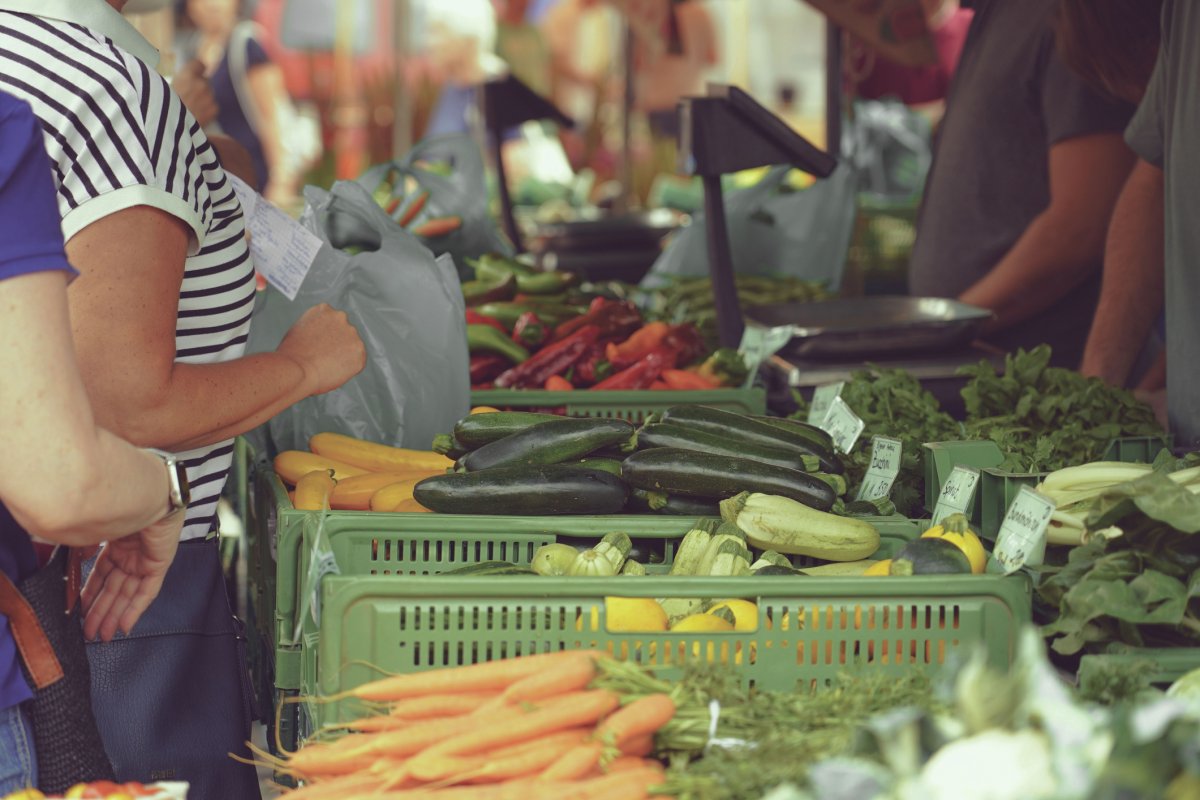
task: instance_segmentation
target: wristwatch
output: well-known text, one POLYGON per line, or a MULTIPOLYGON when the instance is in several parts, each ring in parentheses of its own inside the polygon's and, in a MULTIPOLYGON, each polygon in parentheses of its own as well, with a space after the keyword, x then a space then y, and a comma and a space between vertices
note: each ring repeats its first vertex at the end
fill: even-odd
POLYGON ((190 488, 185 466, 171 453, 151 448, 146 448, 147 451, 161 459, 167 468, 169 484, 169 508, 166 517, 186 509, 190 501, 190 488))

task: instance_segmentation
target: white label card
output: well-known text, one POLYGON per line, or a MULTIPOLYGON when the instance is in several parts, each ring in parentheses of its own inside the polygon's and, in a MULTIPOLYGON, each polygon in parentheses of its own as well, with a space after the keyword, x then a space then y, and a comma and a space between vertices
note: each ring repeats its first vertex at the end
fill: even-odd
POLYGON ((873 441, 870 463, 858 492, 856 499, 862 501, 872 501, 888 498, 901 466, 902 442, 892 438, 876 436, 873 441))
POLYGON ((1054 501, 1027 486, 1023 486, 1010 505, 1000 529, 993 555, 995 559, 1002 567, 1005 574, 1013 574, 1027 564, 1040 564, 1044 556, 1046 541, 1046 530, 1056 506, 1054 501))
POLYGON ((294 300, 322 244, 321 240, 236 177, 227 173, 242 206, 250 239, 250 252, 255 268, 270 283, 290 300, 294 300))
POLYGON ((820 427, 830 435, 836 448, 844 454, 849 454, 865 428, 865 422, 857 416, 845 401, 840 396, 833 399, 820 427))
POLYGON ((844 381, 818 386, 814 391, 807 417, 807 422, 811 425, 820 425, 824 419, 834 398, 839 397, 844 387, 844 381))
POLYGON ((974 497, 980 478, 979 470, 959 465, 955 467, 942 488, 932 516, 933 525, 940 524, 945 518, 954 514, 966 514, 974 497))

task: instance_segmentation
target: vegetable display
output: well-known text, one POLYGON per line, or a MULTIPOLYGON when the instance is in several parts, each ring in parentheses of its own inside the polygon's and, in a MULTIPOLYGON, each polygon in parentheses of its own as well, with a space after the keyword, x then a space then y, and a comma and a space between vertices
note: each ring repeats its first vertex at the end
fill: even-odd
POLYGON ((147 800, 187 800, 188 784, 179 782, 172 782, 145 784, 134 781, 123 783, 115 783, 111 781, 94 781, 87 783, 79 783, 69 788, 64 795, 45 795, 36 789, 27 789, 5 795, 2 800, 63 800, 131 800, 135 798, 147 798, 147 800))

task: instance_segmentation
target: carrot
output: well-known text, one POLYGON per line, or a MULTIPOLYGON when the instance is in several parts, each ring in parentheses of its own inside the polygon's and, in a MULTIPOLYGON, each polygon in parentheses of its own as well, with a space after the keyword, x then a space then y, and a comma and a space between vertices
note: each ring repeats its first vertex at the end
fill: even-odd
POLYGON ((604 771, 608 774, 639 769, 647 767, 659 767, 658 762, 640 757, 628 756, 622 756, 615 759, 606 766, 604 771))
POLYGON ((579 745, 564 753, 550 765, 538 776, 537 780, 545 782, 576 780, 584 777, 594 772, 598 767, 605 747, 602 743, 593 741, 579 745))
POLYGON ((347 775, 369 768, 373 762, 373 757, 355 752, 364 746, 357 740, 369 738, 365 736, 349 736, 335 742, 307 745, 288 758, 286 769, 306 777, 347 775))
POLYGON ((317 511, 328 509, 330 497, 336 485, 333 475, 335 471, 318 469, 306 473, 296 483, 294 506, 299 510, 308 510, 317 511))
POLYGON ((330 702, 351 697, 374 702, 390 702, 422 695, 454 692, 502 691, 518 680, 540 672, 557 661, 567 658, 577 658, 581 652, 597 658, 604 654, 597 651, 561 651, 480 663, 468 666, 452 667, 399 675, 368 683, 351 690, 325 699, 330 702))
POLYGON ((420 720, 438 717, 456 716, 475 712, 486 702, 501 696, 491 692, 477 692, 471 693, 429 695, 405 699, 392 703, 387 716, 408 720, 420 720))
POLYGON ((549 735, 514 747, 496 751, 490 756, 480 761, 480 766, 465 775, 456 778, 456 782, 481 783, 503 782, 534 775, 556 761, 566 752, 578 745, 589 733, 584 730, 570 730, 549 735))
POLYGON ((719 388, 718 384, 698 374, 683 370, 669 369, 662 372, 661 378, 671 389, 680 390, 709 390, 719 388))
POLYGON ((619 746, 620 753, 624 756, 644 757, 653 754, 655 747, 654 740, 654 736, 650 734, 646 734, 627 739, 624 743, 619 746))
POLYGON ((348 755, 356 758, 403 757, 412 756, 437 743, 454 737, 475 729, 479 726, 479 720, 463 715, 414 723, 402 729, 374 735, 369 737, 362 737, 365 741, 360 745, 350 750, 348 755))
POLYGON ((447 776, 439 770, 438 761, 445 756, 467 756, 477 754, 501 743, 521 741, 583 725, 593 724, 613 711, 619 704, 619 696, 603 689, 560 695, 531 712, 505 720, 500 724, 496 722, 445 740, 426 749, 412 759, 409 766, 413 775, 421 780, 437 780, 447 776))
POLYGON ((419 237, 428 239, 437 238, 448 235, 462 226, 462 219, 457 216, 450 216, 431 219, 411 229, 412 233, 419 237))
POLYGON ((576 388, 571 382, 560 376, 555 375, 547 379, 543 388, 549 391, 572 391, 576 388))
POLYGON ((428 199, 429 192, 423 192, 414 198, 398 220, 398 224, 402 227, 407 227, 416 217, 424 207, 428 199))
POLYGON ((384 209, 386 214, 390 216, 396 212, 401 202, 401 198, 397 197, 392 199, 384 209))
POLYGON ((406 719, 388 715, 370 716, 347 723, 345 727, 349 730, 361 733, 377 733, 396 730, 410 726, 410 721, 406 719))
POLYGON ((642 697, 628 704, 606 719, 597 729, 596 738, 609 745, 618 747, 633 738, 655 733, 673 718, 676 708, 675 704, 667 694, 658 693, 642 697))
POLYGON ((529 701, 584 689, 596 678, 596 664, 594 659, 587 655, 580 655, 576 658, 565 659, 552 668, 538 674, 529 676, 511 685, 499 696, 504 703, 512 704, 529 701))

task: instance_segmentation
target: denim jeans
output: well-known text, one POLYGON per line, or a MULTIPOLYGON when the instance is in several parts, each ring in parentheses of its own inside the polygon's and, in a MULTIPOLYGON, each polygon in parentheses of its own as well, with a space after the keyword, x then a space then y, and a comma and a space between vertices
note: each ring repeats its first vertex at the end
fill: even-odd
POLYGON ((32 733, 27 717, 18 705, 0 710, 0 797, 19 790, 35 786, 37 777, 36 757, 34 752, 32 733))

